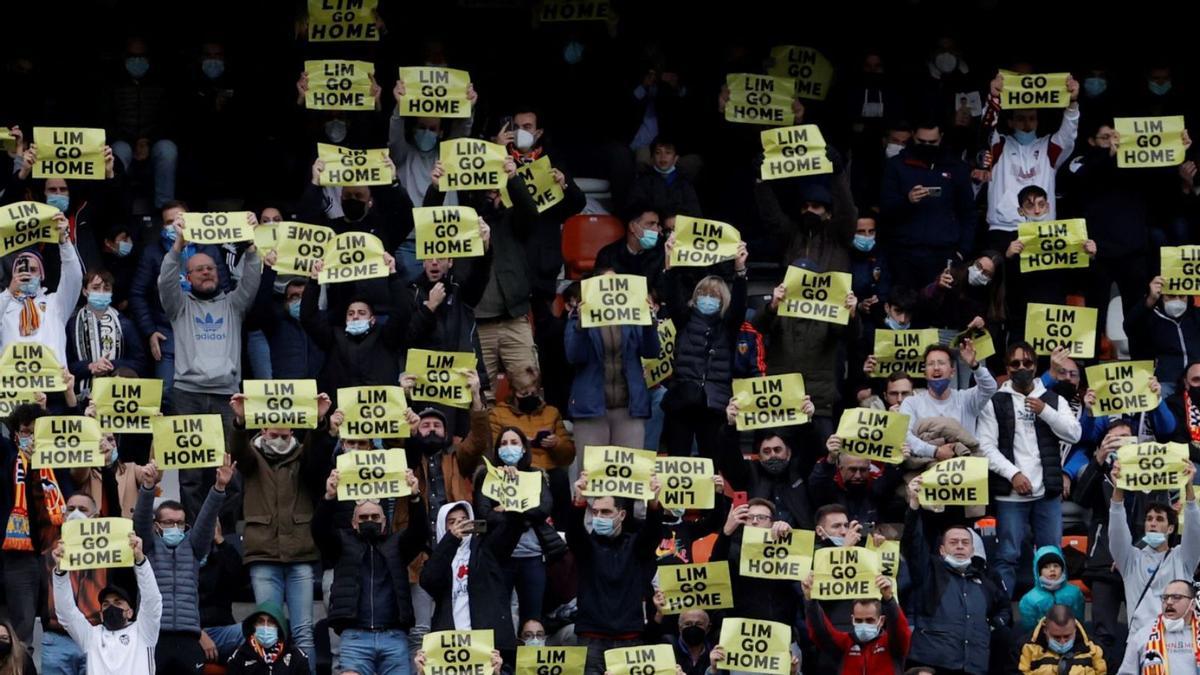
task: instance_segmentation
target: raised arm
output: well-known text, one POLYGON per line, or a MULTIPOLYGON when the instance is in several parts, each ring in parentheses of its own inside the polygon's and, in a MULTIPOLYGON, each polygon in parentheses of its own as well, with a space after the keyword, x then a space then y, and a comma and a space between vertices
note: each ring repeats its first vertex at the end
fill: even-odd
POLYGON ((139 606, 135 624, 140 635, 146 644, 153 646, 157 644, 160 630, 163 607, 162 597, 152 568, 147 557, 139 563, 135 564, 134 569, 137 581, 139 597, 139 606))
POLYGON ((254 304, 260 285, 262 274, 262 268, 256 247, 251 246, 247 251, 244 257, 242 276, 237 286, 231 293, 231 303, 235 312, 244 313, 254 304))
POLYGON ((53 295, 53 302, 58 311, 58 316, 69 322, 81 294, 83 279, 83 272, 76 247, 68 240, 64 240, 60 245, 61 269, 59 285, 53 295))
POLYGON ((93 626, 78 608, 70 579, 69 573, 56 571, 52 575, 52 583, 56 618, 84 654, 88 651, 93 634, 93 626))
POLYGON ((179 251, 173 248, 165 253, 158 279, 158 290, 165 315, 170 320, 182 313, 184 306, 184 295, 180 283, 181 264, 179 251))

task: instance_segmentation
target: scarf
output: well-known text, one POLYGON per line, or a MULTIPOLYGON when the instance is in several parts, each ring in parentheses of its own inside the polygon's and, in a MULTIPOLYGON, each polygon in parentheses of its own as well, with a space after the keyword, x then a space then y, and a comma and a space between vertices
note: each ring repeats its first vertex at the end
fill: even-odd
POLYGON ((1183 398, 1187 414, 1186 416, 1189 434, 1191 441, 1200 442, 1200 407, 1194 406, 1190 400, 1190 394, 1186 388, 1183 392, 1183 398))
POLYGON ((41 325, 42 311, 45 307, 45 303, 37 303, 37 295, 15 294, 15 299, 22 303, 19 319, 19 335, 23 337, 31 336, 35 334, 39 331, 41 325))
MULTIPOLYGON (((112 363, 121 358, 123 333, 118 312, 110 306, 102 313, 98 315, 89 308, 83 308, 75 316, 75 350, 80 360, 90 363, 104 357, 112 363)), ((90 373, 78 379, 77 389, 83 397, 89 396, 91 378, 90 373)))
POLYGON ((282 640, 278 640, 274 646, 270 650, 266 650, 257 640, 252 634, 248 640, 255 652, 266 664, 273 664, 283 654, 284 648, 284 644, 282 640))
MULTIPOLYGON (((1152 629, 1140 660, 1140 675, 1169 675, 1169 658, 1167 653, 1166 640, 1167 632, 1161 615, 1157 619, 1156 626, 1152 629)), ((1200 665, 1200 621, 1193 612, 1189 621, 1192 637, 1193 650, 1196 663, 1200 665)))
MULTIPOLYGON (((26 551, 31 552, 35 550, 31 537, 29 501, 26 492, 26 478, 28 470, 28 458, 25 452, 18 451, 14 464, 13 506, 5 530, 5 538, 2 549, 10 551, 26 551)), ((65 500, 54 475, 53 469, 39 469, 39 477, 47 513, 51 525, 58 526, 62 524, 65 510, 65 500)))

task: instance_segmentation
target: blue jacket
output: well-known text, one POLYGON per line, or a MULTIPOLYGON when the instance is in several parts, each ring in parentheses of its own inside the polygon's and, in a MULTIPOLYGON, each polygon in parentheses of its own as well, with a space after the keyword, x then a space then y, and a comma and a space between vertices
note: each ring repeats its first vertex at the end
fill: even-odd
POLYGON ((1155 375, 1162 384, 1176 383, 1184 373, 1187 364, 1200 358, 1200 311, 1189 305, 1179 318, 1171 318, 1163 311, 1161 299, 1153 308, 1147 308, 1144 298, 1132 303, 1124 321, 1124 327, 1129 339, 1131 356, 1135 359, 1151 359, 1155 361, 1155 375))
POLYGON ((1020 627, 1023 632, 1031 632, 1054 604, 1062 604, 1070 607, 1076 616, 1083 616, 1085 608, 1085 600, 1080 589, 1066 581, 1065 559, 1061 550, 1058 546, 1049 545, 1038 548, 1033 559, 1034 580, 1039 579, 1039 562, 1048 555, 1056 555, 1063 565, 1063 585, 1054 591, 1047 590, 1038 583, 1025 595, 1019 601, 1020 627))
POLYGON ((882 182, 881 199, 882 215, 886 224, 881 230, 890 231, 890 244, 904 248, 923 248, 950 249, 967 256, 973 251, 974 233, 977 222, 974 193, 967 166, 955 158, 943 157, 928 165, 914 157, 906 150, 886 163, 882 182), (941 196, 929 196, 914 204, 908 200, 908 193, 917 185, 942 188, 941 196))
MULTIPOLYGON (((167 247, 159 235, 148 242, 138 263, 130 291, 129 310, 139 331, 147 340, 155 332, 161 333, 169 338, 173 335, 170 322, 163 309, 158 288, 158 279, 167 247)), ((225 291, 231 291, 233 286, 224 255, 217 245, 197 245, 194 252, 208 254, 214 261, 218 269, 219 289, 225 291)), ((168 353, 173 353, 173 349, 168 349, 168 353)), ((164 345, 165 350, 170 345, 164 345)))
MULTIPOLYGON (((568 410, 570 416, 575 419, 603 417, 606 413, 604 378, 604 350, 600 329, 580 329, 578 316, 573 315, 568 319, 565 330, 565 348, 567 361, 577 368, 572 384, 568 410)), ((647 418, 651 416, 650 395, 644 379, 641 358, 657 358, 660 348, 656 325, 646 326, 622 326, 622 362, 629 393, 629 414, 635 418, 647 418)))

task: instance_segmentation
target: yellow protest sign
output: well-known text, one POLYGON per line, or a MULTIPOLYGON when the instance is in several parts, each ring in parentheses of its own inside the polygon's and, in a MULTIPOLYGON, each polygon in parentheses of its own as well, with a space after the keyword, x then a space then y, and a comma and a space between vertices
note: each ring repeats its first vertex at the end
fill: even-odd
POLYGON ((226 452, 225 429, 222 417, 217 413, 196 415, 158 416, 151 420, 154 455, 160 469, 189 469, 222 466, 226 452))
POLYGON ((318 158, 325 164, 318 176, 318 184, 322 186, 359 186, 390 185, 395 178, 394 173, 390 166, 387 148, 369 149, 353 149, 330 144, 318 143, 318 158))
POLYGON ((97 467, 105 465, 106 458, 100 449, 101 431, 98 423, 94 418, 83 416, 46 416, 36 419, 34 429, 34 448, 30 463, 32 468, 70 468, 97 467))
POLYGON ((1071 103, 1067 85, 1070 73, 1021 74, 1001 69, 1000 74, 1003 81, 1003 87, 1001 95, 1001 107, 1006 110, 1048 108, 1066 108, 1071 103))
POLYGON ((876 578, 880 573, 879 556, 873 551, 860 547, 839 546, 823 548, 815 551, 813 558, 813 573, 814 573, 812 598, 820 600, 844 600, 860 598, 880 598, 880 592, 876 584, 876 578))
POLYGON ((713 460, 708 458, 676 457, 655 457, 655 471, 659 478, 661 485, 659 500, 664 509, 712 509, 715 505, 715 485, 712 480, 715 475, 713 460))
POLYGON ((1200 246, 1160 247, 1160 274, 1163 278, 1163 293, 1174 295, 1200 295, 1200 246))
POLYGON ((817 273, 790 265, 786 272, 784 282, 786 289, 785 297, 778 307, 779 316, 814 320, 845 325, 849 323, 850 313, 845 304, 852 287, 852 275, 844 272, 817 273))
POLYGON ((783 623, 730 617, 723 620, 718 644, 725 650, 725 659, 720 665, 723 670, 750 673, 766 673, 770 675, 788 675, 791 671, 791 657, 790 646, 792 635, 791 627, 783 623))
POLYGON ((16 138, 8 127, 0 126, 0 145, 6 152, 15 153, 17 149, 17 140, 16 138))
POLYGON ((803 424, 808 422, 809 418, 803 411, 805 393, 803 377, 799 372, 779 375, 732 380, 733 396, 738 402, 737 430, 742 431, 803 424))
POLYGON ((56 208, 44 203, 29 201, 21 201, 3 206, 3 215, 0 219, 0 256, 5 256, 20 249, 39 243, 58 243, 60 239, 58 227, 54 217, 61 212, 56 208))
POLYGON ((1178 489, 1187 483, 1186 471, 1189 453, 1187 443, 1151 443, 1130 444, 1119 447, 1117 459, 1120 465, 1120 471, 1117 483, 1118 488, 1128 491, 1147 492, 1178 489))
POLYGON ((445 171, 438 183, 439 190, 443 192, 457 190, 501 189, 507 182, 504 166, 507 155, 505 148, 498 144, 471 138, 444 139, 439 145, 439 157, 445 171))
POLYGON ((412 494, 406 480, 407 464, 404 449, 389 449, 373 450, 355 450, 338 455, 336 461, 338 475, 337 498, 341 501, 354 501, 364 499, 380 499, 405 497, 412 494))
POLYGON ((507 511, 524 512, 539 507, 542 488, 542 474, 538 471, 518 471, 515 476, 511 476, 504 470, 495 466, 485 457, 486 474, 482 487, 483 495, 494 500, 507 511))
POLYGON ((986 505, 989 499, 987 459, 982 457, 957 457, 937 462, 923 473, 920 491, 920 502, 923 506, 954 505, 970 506, 975 505, 986 505))
POLYGON ((276 228, 276 261, 274 268, 278 274, 294 274, 306 277, 310 276, 313 264, 318 260, 324 260, 327 247, 336 234, 330 227, 286 221, 278 224, 276 228))
POLYGON ((345 232, 334 236, 331 244, 326 247, 323 267, 317 279, 322 284, 339 283, 387 277, 390 272, 384 256, 386 251, 381 240, 373 234, 362 232, 345 232))
POLYGON ((470 408, 473 394, 463 371, 477 369, 476 354, 468 352, 447 352, 409 349, 405 369, 406 374, 412 375, 416 381, 410 393, 413 400, 439 403, 458 408, 470 408))
POLYGON ((308 87, 305 96, 306 107, 311 110, 370 111, 375 109, 376 101, 372 93, 373 64, 361 61, 335 60, 306 60, 303 65, 308 77, 308 87))
POLYGON ((618 274, 603 274, 582 281, 581 288, 582 300, 579 307, 581 328, 589 328, 616 325, 651 325, 652 319, 648 298, 646 278, 640 275, 618 274))
POLYGON ((610 21, 615 20, 616 16, 609 0, 541 0, 534 5, 534 15, 535 21, 549 23, 587 21, 610 21))
POLYGON ((254 243, 258 250, 260 256, 265 256, 267 252, 275 250, 278 242, 278 229, 281 223, 273 222, 266 222, 255 226, 253 231, 254 243))
POLYGON ((133 529, 133 521, 127 518, 115 517, 68 520, 62 523, 61 530, 64 549, 59 567, 64 571, 129 567, 134 566, 134 555, 129 539, 133 529))
POLYGON ((523 645, 518 645, 516 654, 515 675, 561 675, 573 673, 583 673, 585 666, 588 647, 535 647, 523 645))
POLYGON ((789 78, 743 73, 734 73, 726 76, 726 82, 729 92, 729 98, 725 110, 725 119, 730 122, 778 126, 789 126, 794 123, 793 100, 795 89, 795 81, 789 78))
POLYGON ((1120 136, 1117 154, 1117 164, 1119 168, 1146 168, 1175 166, 1183 163, 1187 149, 1183 142, 1183 134, 1186 128, 1184 115, 1176 116, 1125 118, 1118 118, 1114 120, 1115 129, 1120 136))
MULTIPOLYGON (((563 189, 554 178, 553 168, 548 157, 544 156, 517 168, 517 174, 522 177, 527 191, 537 207, 538 212, 542 213, 562 201, 566 195, 563 189)), ((502 202, 506 207, 512 207, 513 203, 505 184, 500 191, 502 202)))
POLYGON ((469 73, 462 70, 433 66, 399 67, 399 79, 405 84, 405 95, 398 105, 398 116, 452 118, 467 118, 471 116, 471 106, 468 97, 468 88, 471 82, 469 73))
POLYGON ((604 652, 606 675, 670 675, 676 672, 676 664, 674 656, 674 648, 668 644, 651 645, 617 649, 609 649, 604 652))
POLYGON ((338 407, 343 413, 344 419, 339 431, 339 437, 345 439, 407 438, 410 431, 405 419, 405 412, 408 407, 403 390, 400 386, 363 386, 357 387, 339 388, 337 392, 338 407))
POLYGON ((152 433, 151 420, 160 413, 163 383, 161 379, 153 378, 145 379, 108 377, 94 379, 91 389, 92 398, 96 405, 96 417, 102 431, 109 433, 152 433))
POLYGON ((455 630, 427 633, 422 640, 422 648, 426 657, 425 671, 427 675, 485 675, 491 672, 491 653, 494 647, 493 630, 455 630))
POLYGON ((1154 362, 1148 360, 1115 362, 1086 367, 1086 374, 1089 387, 1095 391, 1096 403, 1092 412, 1096 417, 1122 415, 1140 412, 1148 412, 1158 407, 1160 401, 1158 396, 1150 390, 1149 381, 1154 375, 1154 362))
POLYGON ((901 330, 877 329, 875 333, 873 354, 877 362, 871 376, 877 378, 885 378, 896 372, 904 372, 911 377, 924 378, 924 353, 929 346, 939 344, 939 333, 937 329, 915 329, 901 330))
POLYGON ((996 353, 993 340, 988 330, 978 329, 968 329, 955 335, 952 339, 949 346, 953 349, 960 350, 965 339, 970 339, 976 352, 976 358, 978 362, 983 362, 996 353))
POLYGON ((722 561, 703 564, 665 565, 658 568, 659 586, 665 597, 663 614, 670 615, 696 609, 712 610, 734 608, 728 561, 722 561))
POLYGON ((672 267, 705 267, 736 258, 741 236, 737 229, 726 223, 678 215, 675 224, 675 241, 670 263, 672 267))
POLYGON ((643 500, 650 500, 653 496, 650 486, 651 475, 654 471, 656 454, 652 451, 612 446, 586 446, 584 457, 584 469, 588 474, 587 489, 583 494, 588 497, 600 497, 604 496, 621 497, 643 500))
POLYGON ((779 580, 803 580, 811 569, 815 540, 815 532, 808 530, 793 530, 777 539, 773 537, 771 529, 748 526, 744 526, 739 568, 739 576, 779 580))
POLYGON ((36 127, 33 130, 33 144, 37 145, 37 159, 32 166, 32 177, 36 179, 60 178, 81 180, 105 180, 105 162, 104 158, 105 134, 104 129, 81 128, 36 127))
POLYGON ((832 173, 833 167, 826 153, 826 144, 820 131, 816 125, 809 124, 775 129, 764 130, 760 135, 764 153, 760 173, 761 180, 769 180, 832 173))
POLYGON ((419 260, 432 259, 478 257, 484 255, 485 250, 480 231, 480 219, 474 208, 463 206, 441 206, 439 207, 416 207, 412 209, 415 230, 416 248, 415 256, 419 260))
POLYGON ((1084 307, 1027 303, 1025 338, 1038 354, 1047 355, 1056 348, 1061 347, 1072 357, 1081 358, 1089 358, 1094 357, 1098 316, 1098 309, 1084 307))
POLYGON ((0 390, 11 392, 40 392, 65 391, 66 387, 62 374, 62 366, 58 361, 52 349, 39 343, 23 342, 11 342, 5 347, 0 359, 0 390))
POLYGON ((309 42, 329 42, 380 41, 380 35, 376 17, 378 0, 308 0, 308 29, 307 34, 309 42))
POLYGON ((875 552, 879 558, 880 567, 879 574, 891 578, 894 583, 897 578, 901 557, 899 541, 886 540, 876 547, 873 536, 866 536, 865 540, 867 544, 867 548, 875 552))
POLYGON ((652 388, 657 386, 673 375, 673 361, 676 331, 672 320, 668 318, 660 322, 657 327, 660 344, 660 350, 658 356, 652 359, 642 358, 643 376, 648 388, 652 388))
POLYGON ((183 216, 185 237, 189 243, 206 244, 232 243, 246 241, 254 241, 253 228, 248 219, 254 214, 247 212, 185 212, 183 216))
POLYGON ((0 391, 0 418, 7 418, 15 410, 17 406, 30 403, 34 403, 36 400, 33 392, 7 391, 0 391))
POLYGON ((781 45, 771 49, 770 54, 772 61, 769 73, 776 76, 794 78, 796 82, 795 90, 797 97, 812 100, 826 100, 834 73, 833 64, 820 52, 810 47, 791 45, 781 45))
POLYGON ((1025 247, 1020 256, 1020 269, 1022 273, 1056 269, 1087 268, 1091 261, 1083 247, 1088 238, 1085 219, 1080 219, 1020 223, 1018 227, 1018 238, 1025 247))
POLYGON ((245 427, 253 429, 266 428, 298 428, 315 429, 318 424, 318 394, 316 380, 245 380, 243 386, 245 413, 245 427))
POLYGON ((904 461, 903 449, 909 424, 909 415, 864 408, 847 408, 843 412, 835 435, 842 439, 841 454, 894 464, 898 464, 904 461))

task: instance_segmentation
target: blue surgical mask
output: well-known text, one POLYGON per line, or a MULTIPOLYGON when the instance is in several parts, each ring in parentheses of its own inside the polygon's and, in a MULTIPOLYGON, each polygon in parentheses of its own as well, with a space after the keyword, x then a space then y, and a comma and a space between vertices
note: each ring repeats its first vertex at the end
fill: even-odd
POLYGON ((941 378, 939 379, 927 379, 927 388, 937 396, 941 396, 950 386, 950 378, 941 378))
POLYGON ((32 449, 34 442, 33 436, 18 436, 17 439, 18 447, 22 450, 27 451, 32 449))
POLYGON ((498 453, 500 460, 507 466, 515 466, 520 460, 524 454, 523 448, 518 445, 506 445, 499 448, 498 453))
POLYGON ((169 226, 162 229, 160 235, 164 243, 169 247, 173 245, 177 236, 173 226, 169 226))
POLYGON ((278 641, 278 629, 273 626, 256 626, 254 636, 259 645, 266 649, 272 649, 278 641))
POLYGON ((871 623, 862 624, 856 623, 853 625, 855 636, 860 643, 867 643, 876 639, 880 633, 880 628, 877 624, 871 623))
POLYGON ((615 530, 615 520, 612 518, 594 516, 592 520, 593 532, 598 535, 607 537, 612 536, 615 530))
POLYGON ((425 152, 432 151, 437 144, 438 138, 436 132, 428 129, 419 128, 414 131, 413 135, 415 144, 420 151, 425 152))
POLYGON ((62 212, 66 213, 70 202, 69 195, 61 194, 50 194, 46 196, 46 203, 62 212))
POLYGON ((1167 542, 1167 536, 1165 533, 1157 532, 1147 532, 1142 536, 1142 540, 1149 548, 1157 548, 1167 542))
POLYGON ((695 307, 701 314, 708 315, 716 314, 720 310, 721 302, 719 298, 705 295, 698 297, 695 301, 695 307))
POLYGON ((113 448, 110 453, 109 460, 109 464, 114 464, 118 463, 119 459, 119 451, 117 448, 113 448))
POLYGON ((582 44, 576 41, 570 41, 565 46, 563 52, 563 57, 566 63, 570 65, 578 64, 582 59, 584 48, 582 44))
POLYGON ((1037 136, 1036 131, 1014 130, 1012 134, 1015 140, 1021 145, 1029 145, 1037 140, 1037 136))
POLYGON ((112 296, 112 292, 92 291, 88 295, 88 304, 90 308, 99 311, 107 310, 111 304, 112 296))
POLYGON ((297 300, 292 302, 287 303, 287 310, 289 315, 294 319, 299 320, 300 312, 300 302, 301 301, 297 300))
POLYGON ((1061 643, 1053 639, 1047 639, 1047 643, 1051 651, 1052 651, 1060 655, 1065 655, 1071 652, 1075 643, 1075 639, 1074 635, 1071 639, 1064 643, 1061 643))
POLYGON ((117 242, 117 248, 116 253, 118 257, 126 257, 132 252, 133 246, 133 242, 129 240, 124 240, 117 242))
POLYGON ((1086 95, 1090 97, 1097 97, 1106 91, 1107 87, 1107 80, 1102 77, 1087 77, 1083 83, 1083 88, 1086 95))
POLYGON ((862 252, 869 252, 874 248, 876 241, 875 236, 862 235, 854 234, 853 244, 854 248, 862 252))
POLYGON ((845 545, 845 538, 840 536, 828 536, 827 538, 830 543, 831 544, 836 547, 841 547, 845 545))
POLYGON ((150 66, 147 58, 143 56, 132 56, 125 59, 125 67, 128 73, 135 79, 139 79, 145 76, 150 66))
POLYGON ((202 72, 210 79, 217 79, 223 74, 225 65, 222 59, 204 59, 201 64, 202 72))
POLYGON ((368 320, 352 320, 346 324, 346 331, 349 335, 358 336, 365 334, 370 329, 370 324, 368 320))
POLYGON ((542 647, 546 645, 546 640, 543 638, 531 638, 524 640, 524 646, 533 647, 542 647))
POLYGON ((971 558, 964 559, 963 561, 952 555, 948 554, 943 557, 943 559, 946 565, 953 569, 961 572, 965 570, 971 565, 971 558))
POLYGON ((169 528, 163 528, 162 533, 163 542, 169 547, 173 548, 179 545, 184 539, 186 535, 182 527, 171 527, 169 528))
POLYGON ((21 293, 31 296, 37 295, 41 288, 41 276, 33 276, 27 281, 19 285, 21 293))
POLYGON ((1149 90, 1155 95, 1160 96, 1166 95, 1172 89, 1172 83, 1168 81, 1161 83, 1150 81, 1149 80, 1148 85, 1149 90))
POLYGON ((659 234, 656 230, 646 229, 639 238, 639 243, 644 250, 648 250, 654 247, 659 239, 659 234))
POLYGON ((910 328, 911 323, 902 323, 890 316, 887 316, 884 320, 885 325, 890 329, 895 330, 906 330, 910 328))

